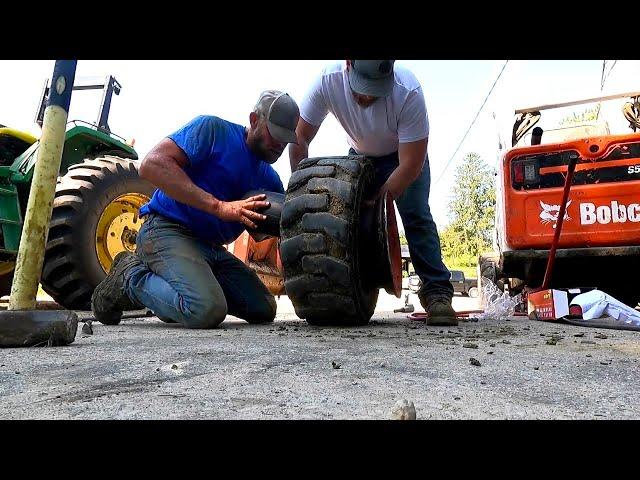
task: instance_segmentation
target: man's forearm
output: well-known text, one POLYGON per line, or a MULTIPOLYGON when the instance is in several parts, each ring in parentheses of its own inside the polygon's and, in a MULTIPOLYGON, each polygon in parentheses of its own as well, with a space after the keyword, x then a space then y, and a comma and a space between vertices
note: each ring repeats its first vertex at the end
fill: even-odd
POLYGON ((170 197, 177 201, 214 215, 220 201, 213 196, 196 185, 187 175, 181 167, 176 164, 164 162, 149 162, 146 167, 140 169, 141 176, 160 189, 170 197))
POLYGON ((399 165, 391 174, 382 189, 389 190, 396 200, 418 177, 422 171, 426 158, 428 139, 424 139, 413 142, 400 144, 398 152, 399 160, 399 165))
POLYGON ((308 150, 309 144, 303 140, 299 140, 299 144, 289 144, 289 151, 291 170, 293 173, 296 169, 301 160, 308 157, 308 150))
POLYGON ((417 167, 414 165, 399 165, 388 178, 385 184, 386 190, 390 191, 396 200, 418 177, 422 169, 422 166, 417 167))

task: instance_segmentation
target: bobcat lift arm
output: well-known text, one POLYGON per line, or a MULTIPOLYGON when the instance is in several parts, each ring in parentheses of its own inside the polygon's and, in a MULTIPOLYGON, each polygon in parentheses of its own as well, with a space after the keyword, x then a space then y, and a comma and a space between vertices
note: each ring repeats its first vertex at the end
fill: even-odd
POLYGON ((569 101, 560 103, 550 104, 518 109, 515 110, 516 119, 513 127, 512 142, 512 147, 516 145, 521 138, 540 120, 542 111, 547 110, 578 105, 596 102, 607 101, 622 98, 629 98, 633 100, 624 104, 623 108, 623 112, 625 116, 630 123, 630 127, 635 131, 640 127, 640 91, 629 92, 569 101))

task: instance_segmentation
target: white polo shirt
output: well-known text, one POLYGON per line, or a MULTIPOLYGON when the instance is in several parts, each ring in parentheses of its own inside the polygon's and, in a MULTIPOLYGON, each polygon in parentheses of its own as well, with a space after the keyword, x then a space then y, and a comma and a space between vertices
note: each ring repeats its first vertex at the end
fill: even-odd
POLYGON ((383 156, 397 151, 399 143, 408 143, 427 138, 429 133, 428 117, 422 89, 414 74, 400 65, 394 65, 394 75, 395 81, 392 94, 388 97, 380 98, 365 109, 356 103, 349 84, 345 60, 326 67, 316 79, 301 105, 300 114, 303 119, 314 126, 319 126, 330 111, 342 126, 348 135, 348 143, 360 154, 374 156, 383 156))

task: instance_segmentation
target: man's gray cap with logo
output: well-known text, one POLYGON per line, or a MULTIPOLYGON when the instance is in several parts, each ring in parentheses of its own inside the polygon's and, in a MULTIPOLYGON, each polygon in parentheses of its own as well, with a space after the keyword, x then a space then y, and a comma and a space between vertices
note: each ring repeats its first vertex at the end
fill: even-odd
POLYGON ((351 67, 348 73, 349 82, 352 90, 359 94, 375 97, 385 97, 392 94, 394 83, 394 75, 393 68, 395 60, 351 60, 351 67))
POLYGON ((276 141, 283 143, 292 143, 297 144, 297 138, 295 132, 299 116, 299 108, 295 101, 286 93, 276 90, 265 90, 261 94, 255 107, 254 111, 266 119, 269 132, 276 141))

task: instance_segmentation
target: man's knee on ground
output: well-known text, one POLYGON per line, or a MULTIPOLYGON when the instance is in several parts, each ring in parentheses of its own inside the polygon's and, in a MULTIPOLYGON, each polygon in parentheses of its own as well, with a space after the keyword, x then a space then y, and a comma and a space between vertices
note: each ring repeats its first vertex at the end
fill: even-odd
POLYGON ((226 302, 215 302, 211 301, 200 305, 193 306, 185 311, 181 320, 181 323, 188 328, 201 329, 216 328, 219 324, 223 322, 227 314, 227 306, 226 302))
POLYGON ((263 323, 272 322, 276 316, 277 304, 274 296, 270 294, 265 294, 262 301, 256 301, 254 305, 252 305, 251 309, 246 318, 249 323, 263 323))

